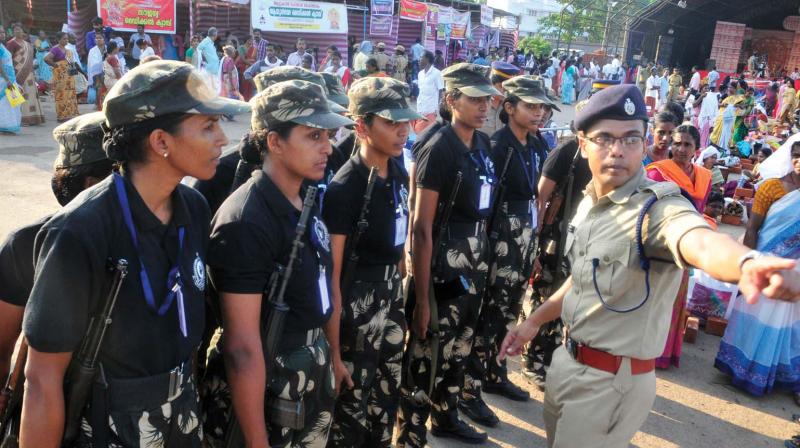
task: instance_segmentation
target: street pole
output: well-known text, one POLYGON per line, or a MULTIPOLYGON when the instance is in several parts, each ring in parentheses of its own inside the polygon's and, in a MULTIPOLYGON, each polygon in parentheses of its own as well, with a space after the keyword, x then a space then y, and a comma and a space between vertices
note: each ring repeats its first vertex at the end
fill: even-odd
POLYGON ((604 56, 607 56, 607 52, 606 47, 607 43, 608 29, 610 20, 611 8, 611 0, 608 0, 607 3, 607 16, 606 16, 604 29, 601 49, 602 49, 604 56))

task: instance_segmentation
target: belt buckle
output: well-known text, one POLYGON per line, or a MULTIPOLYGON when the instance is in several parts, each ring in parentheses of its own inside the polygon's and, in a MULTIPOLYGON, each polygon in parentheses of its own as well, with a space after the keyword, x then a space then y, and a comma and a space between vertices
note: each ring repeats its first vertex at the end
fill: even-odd
POLYGON ((564 344, 567 351, 573 359, 578 360, 578 351, 580 344, 571 338, 567 336, 564 340, 564 344))
POLYGON ((168 397, 167 401, 171 401, 178 397, 180 393, 181 387, 183 383, 184 374, 183 371, 183 364, 170 371, 169 386, 168 393, 168 397))

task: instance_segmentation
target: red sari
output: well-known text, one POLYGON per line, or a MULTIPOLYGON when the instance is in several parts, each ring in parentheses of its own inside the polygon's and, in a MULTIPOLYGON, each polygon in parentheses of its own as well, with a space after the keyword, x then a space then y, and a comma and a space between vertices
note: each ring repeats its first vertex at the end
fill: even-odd
POLYGON ((239 91, 245 101, 249 101, 254 95, 254 84, 250 81, 244 79, 244 73, 247 68, 249 68, 248 61, 255 59, 257 49, 254 45, 247 49, 244 59, 241 55, 237 56, 235 63, 239 76, 239 91))

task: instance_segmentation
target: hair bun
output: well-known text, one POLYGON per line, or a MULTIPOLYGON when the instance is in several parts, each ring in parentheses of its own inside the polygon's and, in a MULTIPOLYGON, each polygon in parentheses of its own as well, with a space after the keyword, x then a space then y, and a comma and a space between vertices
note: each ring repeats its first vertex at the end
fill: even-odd
POLYGON ((245 134, 240 141, 238 151, 242 160, 248 163, 259 165, 263 163, 263 158, 266 151, 266 147, 264 141, 264 135, 252 131, 245 134))

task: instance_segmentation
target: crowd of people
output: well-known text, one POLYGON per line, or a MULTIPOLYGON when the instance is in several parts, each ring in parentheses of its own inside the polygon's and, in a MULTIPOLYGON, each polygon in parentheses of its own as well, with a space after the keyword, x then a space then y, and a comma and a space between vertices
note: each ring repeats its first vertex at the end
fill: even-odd
MULTIPOLYGON (((152 39, 141 26, 125 47, 97 18, 86 38, 86 75, 99 111, 78 116, 75 77, 84 69, 66 33, 48 50, 43 41, 30 45, 24 27, 14 26, 15 38, 0 49, 4 83, 39 88, 40 70, 6 70, 7 65, 31 64, 42 47, 60 124, 52 134, 60 147, 51 184, 61 210, 14 232, 0 248, 0 378, 7 377, 17 336, 24 333, 26 385, 17 420, 20 446, 60 447, 65 430, 79 446, 197 446, 424 447, 429 433, 469 443, 485 443, 488 434, 460 417, 491 428, 503 424, 484 399, 485 392, 516 401, 529 401, 528 391, 510 380, 505 357, 524 354, 524 373, 545 391, 545 428, 550 446, 626 446, 647 417, 655 397, 655 369, 680 365, 691 268, 740 289, 715 365, 739 387, 758 396, 779 388, 800 392, 792 327, 800 314, 799 220, 792 218, 800 193, 800 137, 781 136, 773 153, 764 142, 751 155, 760 164, 741 178, 757 189, 743 245, 714 229, 729 187, 721 173, 728 159, 703 141, 703 132, 677 100, 684 95, 680 73, 670 74, 666 98, 655 107, 618 57, 600 67, 572 55, 531 62, 518 52, 474 52, 468 61, 445 66, 443 57, 416 42, 387 56, 384 43, 361 42, 347 64, 334 46, 319 59, 302 37, 291 54, 265 40, 257 28, 243 45, 214 28, 191 38, 184 53, 179 39, 152 39), (61 409, 70 399, 76 365, 86 369, 87 329, 106 324, 99 347, 88 400, 75 416, 61 409), (558 142, 547 128, 560 105, 577 102, 571 137, 558 142), (250 127, 232 153, 221 154, 228 141, 219 120, 250 113, 250 127), (527 287, 533 287, 534 310, 518 324, 527 287), (97 317, 111 303, 111 319, 97 317)), ((731 158, 746 159, 741 147, 727 146, 731 158)))

